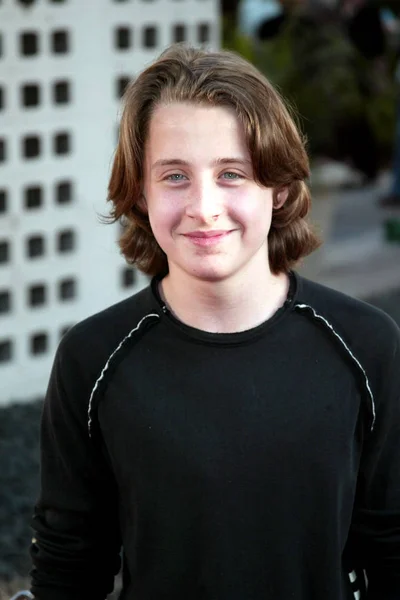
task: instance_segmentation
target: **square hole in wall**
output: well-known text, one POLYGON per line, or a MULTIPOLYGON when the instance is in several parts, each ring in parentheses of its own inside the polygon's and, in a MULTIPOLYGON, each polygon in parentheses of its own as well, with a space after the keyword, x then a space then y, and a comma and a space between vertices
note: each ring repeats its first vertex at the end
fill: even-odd
POLYGON ((72 182, 68 181, 61 181, 56 184, 55 189, 55 199, 58 204, 69 204, 72 200, 72 182))
POLYGON ((137 282, 137 270, 131 267, 125 267, 122 269, 121 276, 121 286, 124 288, 128 288, 134 286, 137 282))
POLYGON ((43 203, 43 189, 39 186, 30 186, 24 189, 24 204, 26 209, 32 209, 41 207, 43 203))
POLYGON ((6 158, 7 150, 6 140, 4 138, 0 138, 0 162, 5 162, 6 158))
POLYGON ((12 360, 13 356, 13 343, 11 339, 0 339, 0 363, 4 363, 9 362, 12 360))
POLYGON ((57 251, 60 253, 65 253, 72 252, 75 248, 76 240, 74 231, 70 229, 62 231, 57 234, 57 251))
POLYGON ((23 107, 34 107, 40 105, 40 88, 38 84, 26 84, 21 87, 21 103, 23 107))
POLYGON ((56 155, 64 155, 70 153, 70 134, 67 132, 60 132, 54 136, 53 150, 56 155))
POLYGON ((45 284, 33 284, 28 289, 28 305, 32 307, 42 306, 46 303, 47 297, 47 290, 45 284))
POLYGON ((37 32, 27 31, 20 34, 20 51, 21 55, 26 56, 31 56, 36 55, 39 51, 39 38, 37 32))
POLYGON ((11 291, 9 290, 0 290, 0 314, 2 314, 7 313, 11 311, 11 291))
POLYGON ((65 30, 57 30, 51 33, 51 49, 54 54, 63 54, 68 52, 70 44, 69 41, 69 32, 65 30))
POLYGON ((199 24, 197 29, 198 35, 198 41, 200 44, 207 43, 210 41, 210 35, 211 29, 209 24, 207 23, 203 23, 199 24))
POLYGON ((41 152, 41 141, 38 135, 30 135, 24 137, 22 141, 22 149, 23 157, 29 159, 34 158, 39 156, 41 152))
POLYGON ((7 193, 6 189, 0 189, 0 214, 5 213, 7 212, 8 208, 8 204, 7 193))
POLYGON ((56 104, 68 104, 70 101, 70 85, 69 81, 65 80, 61 80, 53 83, 53 102, 56 104))
POLYGON ((43 256, 45 253, 45 240, 43 236, 39 235, 30 236, 27 240, 26 249, 26 254, 28 258, 37 258, 43 256))
POLYGON ((10 243, 6 240, 1 240, 0 243, 0 264, 4 264, 9 262, 10 260, 10 243))
POLYGON ((177 24, 173 26, 173 40, 171 40, 175 43, 178 43, 186 41, 187 37, 186 25, 182 24, 177 24))
POLYGON ((121 76, 117 78, 116 83, 116 96, 119 100, 122 97, 126 89, 130 82, 130 78, 127 76, 121 76))
POLYGON ((58 293, 59 300, 64 301, 71 300, 75 298, 77 294, 77 289, 76 280, 72 278, 67 278, 59 282, 58 293))
POLYGON ((129 49, 132 45, 132 30, 128 27, 122 26, 116 28, 114 34, 114 44, 116 49, 122 50, 129 49))
POLYGON ((48 348, 49 339, 47 333, 43 332, 39 332, 34 334, 30 338, 30 353, 33 355, 39 355, 43 354, 47 352, 48 348))
POLYGON ((144 27, 142 40, 144 48, 153 48, 157 46, 157 28, 154 26, 146 26, 148 27, 144 27))

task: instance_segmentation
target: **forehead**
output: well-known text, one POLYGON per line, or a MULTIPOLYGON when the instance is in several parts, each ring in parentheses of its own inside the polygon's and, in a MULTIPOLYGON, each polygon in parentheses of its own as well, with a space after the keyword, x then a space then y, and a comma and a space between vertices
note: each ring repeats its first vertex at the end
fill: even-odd
POLYGON ((174 103, 159 106, 155 109, 151 118, 146 144, 146 159, 154 160, 171 158, 171 154, 175 157, 185 157, 190 159, 190 155, 197 156, 208 155, 212 158, 217 158, 218 153, 225 157, 228 151, 244 157, 248 155, 243 128, 235 112, 232 108, 221 106, 211 106, 186 103, 174 103))

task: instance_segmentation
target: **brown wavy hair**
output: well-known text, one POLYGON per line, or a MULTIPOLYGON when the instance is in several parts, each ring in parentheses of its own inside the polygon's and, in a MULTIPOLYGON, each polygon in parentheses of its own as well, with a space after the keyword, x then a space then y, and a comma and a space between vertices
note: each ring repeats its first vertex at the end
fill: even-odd
POLYGON ((108 199, 113 205, 110 217, 111 222, 121 221, 123 229, 119 242, 121 250, 127 261, 148 275, 155 275, 168 272, 167 256, 159 246, 152 232, 148 217, 140 208, 143 185, 144 147, 151 117, 157 105, 175 102, 186 102, 214 106, 232 107, 243 126, 252 162, 255 181, 263 186, 274 188, 274 196, 283 188, 288 188, 288 197, 283 207, 274 210, 268 239, 270 270, 276 274, 287 271, 302 258, 317 248, 320 242, 305 218, 309 211, 311 202, 310 193, 305 181, 310 176, 309 163, 304 140, 279 93, 254 66, 235 53, 226 51, 214 52, 176 44, 165 51, 129 85, 124 95, 119 137, 108 188, 108 199))

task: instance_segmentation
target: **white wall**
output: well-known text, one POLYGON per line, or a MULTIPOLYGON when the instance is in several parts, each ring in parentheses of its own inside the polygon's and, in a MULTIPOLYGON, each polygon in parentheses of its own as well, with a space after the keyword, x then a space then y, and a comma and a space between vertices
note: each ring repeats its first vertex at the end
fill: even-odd
POLYGON ((11 245, 11 260, 0 265, 0 291, 9 290, 12 294, 11 312, 0 312, 0 359, 2 341, 13 340, 13 359, 0 361, 0 404, 29 400, 44 393, 62 328, 80 320, 133 293, 148 282, 139 273, 136 286, 126 289, 121 288, 121 272, 125 265, 116 245, 117 226, 101 225, 96 215, 108 212, 105 201, 109 174, 116 138, 119 104, 116 94, 116 79, 120 76, 134 76, 173 40, 172 29, 174 24, 186 24, 188 33, 187 41, 197 44, 199 23, 209 23, 211 28, 210 46, 219 47, 218 0, 67 0, 55 2, 51 0, 36 0, 27 9, 17 0, 3 0, 0 4, 0 31, 2 52, 0 56, 0 84, 5 96, 5 106, 0 111, 0 137, 7 143, 7 158, 0 165, 0 188, 7 191, 8 207, 5 213, 0 213, 0 242, 7 239, 11 245), (20 56, 19 34, 28 30, 39 34, 39 53, 33 56, 20 56), (41 84, 41 101, 38 106, 25 108, 20 103, 20 87, 32 83, 41 84), (29 134, 40 135, 43 148, 39 157, 28 160, 21 156, 22 138, 29 134), (61 278, 70 276, 76 278, 78 295, 75 299, 61 303, 57 296, 57 286, 61 278), (66 227, 74 230, 78 244, 73 252, 61 254, 56 249, 57 233, 66 227), (24 207, 23 191, 28 185, 41 185, 44 195, 42 207, 28 210, 24 207), (61 206, 55 202, 54 187, 59 180, 72 180, 74 187, 73 202, 61 206), (43 235, 46 243, 45 255, 30 260, 25 254, 26 238, 35 234, 43 235), (34 283, 45 283, 48 296, 44 306, 30 307, 27 303, 27 288, 34 283), (70 49, 66 54, 53 54, 50 47, 51 33, 61 29, 69 31, 70 49), (55 80, 70 81, 71 103, 56 106, 52 99, 52 87, 55 80), (131 26, 133 33, 133 46, 127 50, 115 50, 114 45, 114 27, 131 26), (52 148, 54 133, 67 130, 71 137, 71 153, 56 157, 52 148), (44 354, 31 355, 30 335, 46 331, 50 342, 44 354), (149 49, 142 47, 142 28, 154 24, 158 29, 158 47, 149 49))

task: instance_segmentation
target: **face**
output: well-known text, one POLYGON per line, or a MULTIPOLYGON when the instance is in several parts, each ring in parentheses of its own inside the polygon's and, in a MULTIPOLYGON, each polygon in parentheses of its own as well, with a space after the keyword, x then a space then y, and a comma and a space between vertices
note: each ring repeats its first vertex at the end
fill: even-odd
POLYGON ((239 274, 260 273, 259 269, 269 270, 267 239, 271 223, 273 196, 272 189, 262 187, 255 183, 249 152, 246 145, 242 128, 233 110, 223 107, 214 107, 177 103, 157 107, 151 119, 145 153, 144 178, 144 208, 148 213, 153 233, 159 245, 167 255, 170 277, 177 273, 205 281, 221 281, 239 274))

